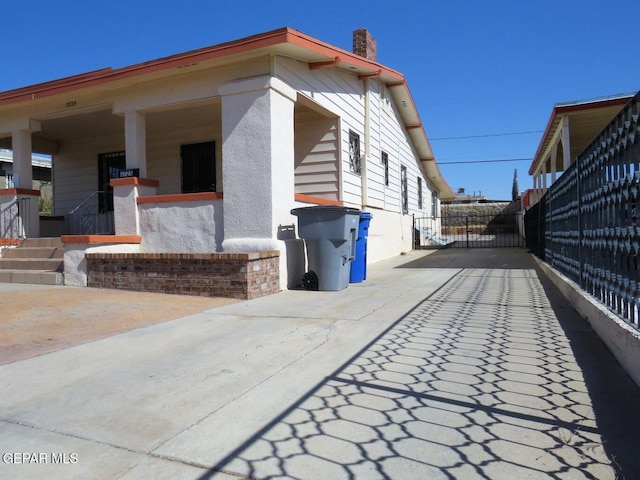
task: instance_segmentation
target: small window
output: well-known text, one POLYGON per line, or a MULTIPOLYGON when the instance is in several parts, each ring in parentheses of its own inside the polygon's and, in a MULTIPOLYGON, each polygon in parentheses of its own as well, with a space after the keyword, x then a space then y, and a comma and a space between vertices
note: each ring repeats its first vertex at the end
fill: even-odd
POLYGON ((356 133, 352 131, 349 131, 349 161, 350 171, 357 174, 361 174, 361 167, 360 144, 360 136, 356 133))
POLYGON ((409 210, 408 205, 408 188, 407 169, 405 166, 401 166, 401 187, 402 209, 402 213, 407 214, 409 210))
POLYGON ((385 186, 389 186, 389 168, 388 155, 386 152, 382 152, 381 155, 381 162, 383 166, 384 170, 384 184, 385 186))
POLYGON ((423 197, 422 182, 422 178, 418 176, 417 180, 418 196, 418 209, 422 209, 423 207, 423 197))
POLYGON ((7 174, 6 177, 6 188, 8 189, 15 188, 14 179, 14 178, 13 174, 7 174))

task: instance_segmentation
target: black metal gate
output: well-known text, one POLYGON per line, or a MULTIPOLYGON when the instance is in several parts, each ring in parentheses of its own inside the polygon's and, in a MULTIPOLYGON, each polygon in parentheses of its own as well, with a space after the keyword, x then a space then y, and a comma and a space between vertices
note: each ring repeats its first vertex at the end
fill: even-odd
POLYGON ((471 214, 467 215, 420 218, 414 218, 414 244, 416 248, 489 248, 512 247, 526 247, 523 235, 523 217, 521 213, 501 213, 496 215, 471 214))

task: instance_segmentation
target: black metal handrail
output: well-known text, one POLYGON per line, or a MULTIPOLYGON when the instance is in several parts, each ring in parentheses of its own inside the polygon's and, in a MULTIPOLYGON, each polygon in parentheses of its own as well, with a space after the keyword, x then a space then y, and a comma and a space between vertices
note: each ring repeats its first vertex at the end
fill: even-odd
POLYGON ((4 244, 19 240, 26 238, 30 230, 30 197, 18 198, 0 211, 0 237, 4 244))
POLYGON ((65 216, 65 233, 71 235, 80 235, 115 234, 113 206, 113 192, 95 191, 80 204, 67 214, 65 216))

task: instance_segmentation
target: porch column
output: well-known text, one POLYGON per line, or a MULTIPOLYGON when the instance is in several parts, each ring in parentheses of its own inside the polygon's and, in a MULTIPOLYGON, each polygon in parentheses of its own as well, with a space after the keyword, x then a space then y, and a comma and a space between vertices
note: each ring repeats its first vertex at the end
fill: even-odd
POLYGON ((19 202, 17 221, 20 225, 18 235, 27 237, 36 238, 40 236, 39 219, 39 202, 40 192, 33 189, 32 144, 32 132, 40 131, 40 123, 32 120, 25 120, 22 125, 16 126, 12 131, 13 171, 14 189, 4 191, 15 196, 15 201, 19 202))
POLYGON ((563 125, 561 135, 561 140, 563 148, 563 169, 566 171, 569 167, 571 163, 571 153, 569 122, 569 116, 564 116, 562 120, 563 125))
POLYGON ((146 141, 146 116, 135 110, 127 110, 125 113, 125 142, 126 164, 127 168, 139 168, 139 178, 147 178, 146 141))
POLYGON ((33 131, 39 131, 40 127, 39 123, 34 121, 29 121, 29 128, 25 129, 16 129, 12 131, 13 168, 14 184, 14 188, 33 189, 32 182, 33 178, 32 171, 32 140, 31 135, 33 131))
POLYGON ((545 160, 542 165, 542 185, 544 190, 546 191, 547 187, 547 161, 545 160))
POLYGON ((556 179, 557 161, 557 145, 555 145, 552 149, 550 163, 551 161, 551 184, 555 183, 556 179))
POLYGON ((224 201, 223 205, 224 231, 223 251, 241 251, 280 250, 281 286, 286 276, 286 263, 285 244, 278 239, 279 227, 290 225, 295 221, 289 211, 294 207, 294 103, 296 97, 296 91, 277 78, 262 76, 221 85, 219 90, 222 97, 222 144, 224 201))

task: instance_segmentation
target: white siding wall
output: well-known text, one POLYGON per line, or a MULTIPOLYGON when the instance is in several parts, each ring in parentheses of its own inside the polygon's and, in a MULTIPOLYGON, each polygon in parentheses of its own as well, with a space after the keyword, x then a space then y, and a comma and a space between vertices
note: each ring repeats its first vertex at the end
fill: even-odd
POLYGON ((156 194, 160 195, 181 193, 181 166, 180 149, 181 145, 211 141, 216 141, 216 172, 217 190, 222 192, 221 127, 219 119, 214 123, 212 118, 194 118, 193 121, 178 128, 152 133, 147 136, 147 155, 148 177, 159 181, 160 185, 156 194))
POLYGON ((297 109, 295 119, 295 193, 310 195, 332 200, 340 200, 340 178, 338 120, 324 117, 308 109, 297 109))
MULTIPOLYGON (((368 206, 401 213, 400 166, 404 164, 407 168, 409 187, 409 213, 424 214, 430 211, 430 186, 424 176, 420 162, 393 103, 388 100, 388 93, 378 80, 372 78, 369 82, 370 88, 370 155, 367 160, 367 184, 368 206), (381 151, 385 151, 389 156, 390 181, 388 187, 384 187, 384 171, 381 161, 381 151), (417 197, 417 176, 422 176, 423 190, 423 209, 419 212, 417 197)), ((355 75, 329 68, 310 71, 307 64, 278 56, 277 63, 277 76, 312 99, 317 103, 340 117, 342 166, 343 176, 343 194, 342 199, 347 205, 361 206, 361 177, 349 171, 348 137, 349 129, 360 135, 362 155, 365 153, 365 97, 364 82, 355 75)))
POLYGON ((360 207, 361 193, 361 177, 350 172, 349 165, 348 131, 352 130, 360 135, 361 143, 361 151, 364 152, 364 91, 362 83, 356 76, 340 72, 330 68, 310 71, 307 64, 284 58, 278 56, 277 63, 277 76, 297 90, 305 94, 326 109, 340 117, 341 140, 342 186, 342 200, 347 204, 360 207))
POLYGON ((73 209, 99 189, 98 182, 98 154, 121 151, 125 150, 124 141, 124 128, 123 134, 110 136, 86 138, 73 138, 65 142, 60 154, 56 155, 53 164, 55 179, 54 185, 55 195, 55 215, 64 215, 73 209))
MULTIPOLYGON (((114 136, 109 138, 76 139, 72 142, 66 142, 60 154, 56 155, 54 164, 55 174, 55 215, 64 215, 77 206, 92 193, 98 190, 98 154, 124 150, 124 136, 114 136)), ((218 190, 222 191, 221 154, 220 150, 221 138, 219 122, 214 125, 210 119, 194 119, 194 123, 182 128, 148 134, 147 140, 147 155, 148 177, 161 182, 156 194, 170 194, 181 193, 181 172, 180 145, 215 140, 218 190)))
POLYGON ((381 162, 381 152, 384 151, 381 134, 384 129, 382 123, 382 111, 380 97, 380 82, 374 79, 369 80, 370 98, 370 131, 371 135, 370 146, 370 154, 367 160, 366 172, 367 176, 367 186, 368 206, 382 209, 386 208, 385 196, 387 188, 384 183, 384 168, 381 162))

